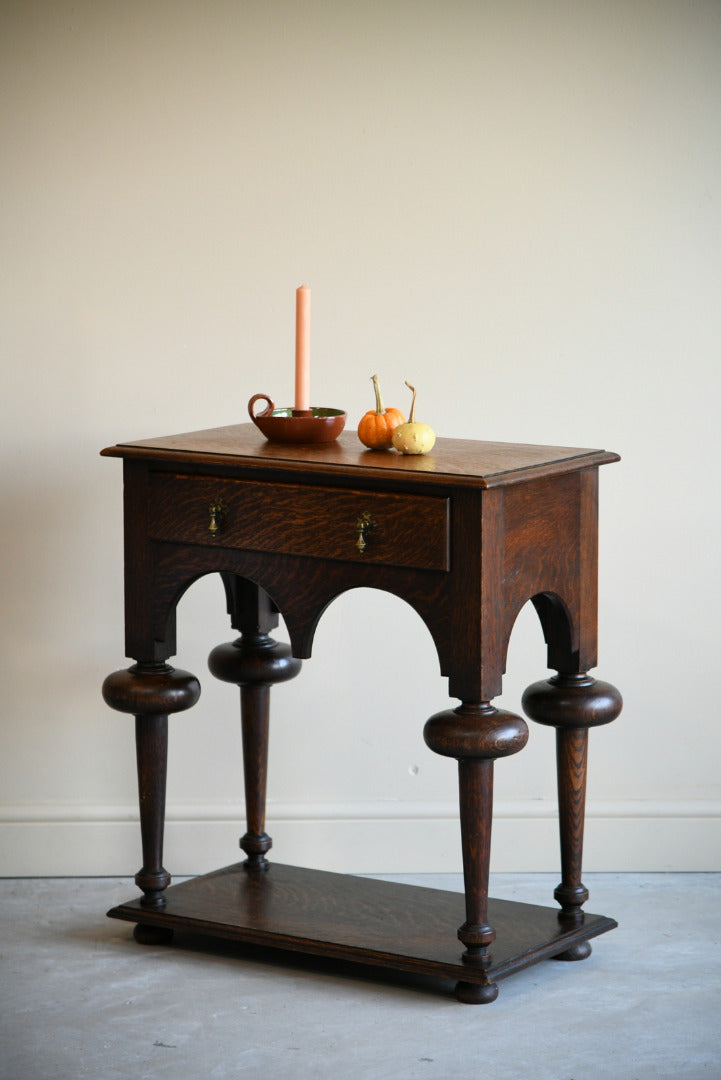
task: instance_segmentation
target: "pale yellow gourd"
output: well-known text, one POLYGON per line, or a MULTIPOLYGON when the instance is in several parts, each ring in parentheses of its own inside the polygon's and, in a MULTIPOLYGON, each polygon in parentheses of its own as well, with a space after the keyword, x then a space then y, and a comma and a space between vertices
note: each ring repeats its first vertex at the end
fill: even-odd
POLYGON ((410 455, 427 454, 433 447, 436 440, 435 432, 427 424, 415 421, 416 389, 406 381, 406 385, 413 393, 412 403, 408 422, 395 428, 392 438, 393 446, 402 454, 410 455))

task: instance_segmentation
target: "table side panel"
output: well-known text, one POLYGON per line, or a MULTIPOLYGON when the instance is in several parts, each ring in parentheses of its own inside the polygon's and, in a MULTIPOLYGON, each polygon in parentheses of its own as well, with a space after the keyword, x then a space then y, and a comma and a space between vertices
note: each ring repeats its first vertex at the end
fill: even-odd
POLYGON ((520 610, 532 598, 541 618, 549 650, 548 661, 550 667, 564 671, 585 670, 596 663, 597 615, 597 491, 598 469, 594 468, 551 478, 544 478, 513 486, 504 492, 503 599, 503 640, 499 643, 505 656, 511 631, 520 610))

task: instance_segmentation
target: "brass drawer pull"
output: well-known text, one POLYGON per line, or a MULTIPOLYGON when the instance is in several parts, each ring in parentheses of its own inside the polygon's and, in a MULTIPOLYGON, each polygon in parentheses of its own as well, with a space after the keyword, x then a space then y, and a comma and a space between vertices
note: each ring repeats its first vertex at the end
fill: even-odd
POLYGON ((377 528, 377 523, 370 512, 366 511, 356 520, 356 527, 358 535, 356 546, 359 552, 363 555, 368 544, 370 533, 377 528))
POLYGON ((220 498, 215 498, 208 508, 210 517, 209 519, 208 530, 215 538, 220 531, 227 512, 227 508, 223 503, 220 498))

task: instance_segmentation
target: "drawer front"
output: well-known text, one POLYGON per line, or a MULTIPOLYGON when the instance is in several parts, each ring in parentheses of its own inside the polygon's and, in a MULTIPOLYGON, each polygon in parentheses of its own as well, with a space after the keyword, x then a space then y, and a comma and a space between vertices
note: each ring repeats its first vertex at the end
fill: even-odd
POLYGON ((150 488, 149 527, 151 539, 341 560, 441 570, 449 569, 449 499, 440 496, 396 494, 280 483, 218 479, 206 476, 153 473, 150 488))

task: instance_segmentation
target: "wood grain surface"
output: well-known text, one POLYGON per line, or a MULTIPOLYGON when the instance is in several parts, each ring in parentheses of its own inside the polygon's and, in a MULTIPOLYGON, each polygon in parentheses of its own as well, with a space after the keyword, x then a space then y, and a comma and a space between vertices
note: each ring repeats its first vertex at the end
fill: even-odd
POLYGON ((407 495, 281 483, 271 486, 255 481, 153 472, 150 485, 150 537, 154 539, 335 559, 444 570, 448 569, 448 499, 433 495, 407 495), (209 533, 210 504, 219 502, 224 509, 214 534, 209 533), (360 519, 369 514, 373 524, 360 551, 358 544, 360 519))
MULTIPOLYGON (((464 921, 464 894, 271 863, 269 869, 259 873, 247 872, 240 863, 171 887, 165 892, 166 906, 162 911, 145 911, 136 900, 111 909, 109 917, 168 928, 392 969, 480 982, 487 976, 460 961, 463 948, 448 929, 464 921)), ((556 909, 490 899, 489 918, 496 931, 492 964, 487 975, 496 980, 568 949, 572 945, 613 929, 617 924, 610 918, 586 914, 582 923, 570 929, 561 925, 556 909)))
POLYGON ((118 444, 101 451, 104 456, 160 460, 242 467, 248 469, 271 468, 277 473, 281 468, 291 472, 307 472, 310 465, 315 476, 323 474, 351 477, 368 476, 376 479, 385 476, 421 484, 447 478, 459 485, 491 487, 594 466, 619 460, 616 453, 593 449, 438 438, 431 454, 415 456, 402 455, 394 451, 365 450, 354 432, 344 432, 338 440, 329 444, 298 446, 267 442, 253 424, 242 424, 118 444))

